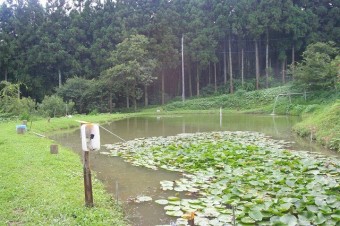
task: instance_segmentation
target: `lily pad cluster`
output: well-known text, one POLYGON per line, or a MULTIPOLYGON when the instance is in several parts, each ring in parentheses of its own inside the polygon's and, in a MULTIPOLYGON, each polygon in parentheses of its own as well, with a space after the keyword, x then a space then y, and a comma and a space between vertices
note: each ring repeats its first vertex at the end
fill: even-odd
MULTIPOLYGON (((328 157, 314 153, 286 150, 287 142, 274 140, 262 134, 253 132, 214 132, 209 133, 181 134, 176 136, 143 138, 107 146, 110 151, 134 165, 147 167, 155 170, 159 168, 175 171, 183 172, 183 178, 176 181, 161 181, 161 189, 193 194, 197 198, 191 199, 165 200, 155 200, 160 204, 165 205, 164 209, 168 215, 178 217, 189 212, 195 212, 195 225, 232 225, 232 219, 240 225, 340 225, 340 160, 334 157, 328 157)), ((183 222, 181 218, 178 222, 183 222)))

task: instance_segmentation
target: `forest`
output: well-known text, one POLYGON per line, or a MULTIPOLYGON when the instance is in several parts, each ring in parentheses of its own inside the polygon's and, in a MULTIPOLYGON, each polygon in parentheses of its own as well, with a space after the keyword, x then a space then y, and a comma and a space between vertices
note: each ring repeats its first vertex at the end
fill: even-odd
POLYGON ((101 112, 112 112, 116 108, 134 108, 155 104, 163 104, 176 97, 188 97, 227 93, 232 93, 240 89, 248 91, 266 88, 284 84, 293 79, 296 65, 303 59, 303 53, 310 44, 319 42, 332 43, 333 48, 338 47, 340 38, 340 0, 194 0, 76 0, 72 1, 58 0, 49 0, 44 6, 37 0, 8 0, 0 5, 0 75, 2 96, 9 83, 16 85, 19 97, 38 103, 57 95, 67 102, 74 104, 78 113, 87 113, 96 109, 101 112))

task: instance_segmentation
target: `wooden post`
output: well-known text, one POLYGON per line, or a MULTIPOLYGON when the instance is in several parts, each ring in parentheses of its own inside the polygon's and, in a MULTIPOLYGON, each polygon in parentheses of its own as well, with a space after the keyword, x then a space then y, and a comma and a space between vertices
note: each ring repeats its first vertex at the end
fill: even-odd
POLYGON ((84 158, 83 162, 84 178, 84 183, 85 199, 85 203, 86 207, 93 207, 93 199, 92 186, 91 173, 89 161, 89 151, 83 151, 84 158))
POLYGON ((17 134, 24 134, 25 132, 25 128, 17 128, 17 134))
POLYGON ((58 154, 58 145, 57 144, 53 144, 51 145, 50 146, 50 153, 53 154, 58 154))
POLYGON ((22 123, 22 125, 26 125, 27 127, 27 120, 23 120, 22 123))

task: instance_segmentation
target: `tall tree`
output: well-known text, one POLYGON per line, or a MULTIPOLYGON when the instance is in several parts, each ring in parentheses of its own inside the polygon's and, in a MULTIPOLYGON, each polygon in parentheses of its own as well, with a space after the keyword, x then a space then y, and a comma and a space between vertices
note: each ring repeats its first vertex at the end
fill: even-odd
POLYGON ((124 88, 126 92, 127 107, 129 107, 129 99, 131 96, 133 103, 135 111, 137 108, 137 99, 141 98, 142 92, 138 85, 142 83, 144 86, 148 86, 152 82, 153 78, 152 70, 155 64, 152 60, 148 51, 149 40, 145 36, 141 35, 133 35, 128 38, 124 39, 123 42, 117 45, 117 49, 113 51, 111 59, 113 66, 105 71, 106 74, 110 75, 111 78, 114 77, 121 83, 122 83, 126 86, 124 88))

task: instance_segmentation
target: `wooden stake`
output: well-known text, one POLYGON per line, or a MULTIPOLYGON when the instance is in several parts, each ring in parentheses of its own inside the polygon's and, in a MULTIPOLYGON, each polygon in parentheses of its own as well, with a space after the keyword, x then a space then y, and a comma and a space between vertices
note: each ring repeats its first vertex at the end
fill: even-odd
POLYGON ((84 157, 83 167, 84 173, 84 182, 85 200, 85 205, 88 207, 93 207, 93 199, 92 186, 91 173, 89 161, 89 151, 83 151, 84 157))
POLYGON ((53 154, 58 154, 58 145, 57 144, 53 144, 51 145, 50 146, 50 153, 53 154))

